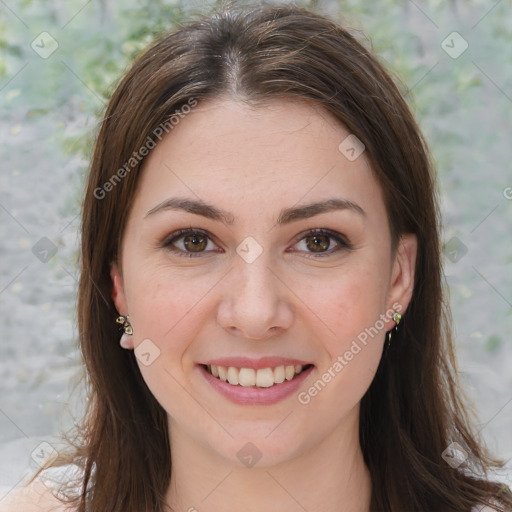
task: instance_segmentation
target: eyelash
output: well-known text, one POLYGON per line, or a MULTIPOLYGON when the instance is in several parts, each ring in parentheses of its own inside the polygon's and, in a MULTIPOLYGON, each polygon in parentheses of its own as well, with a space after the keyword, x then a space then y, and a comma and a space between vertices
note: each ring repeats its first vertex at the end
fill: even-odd
MULTIPOLYGON (((318 253, 310 252, 311 256, 306 256, 308 257, 319 258, 329 256, 340 250, 352 250, 353 248, 347 238, 339 233, 325 229, 313 229, 304 233, 296 243, 298 243, 306 238, 317 235, 327 236, 333 239, 337 242, 338 246, 326 252, 320 252, 318 253)), ((168 250, 181 257, 199 257, 206 253, 206 251, 195 253, 184 251, 173 246, 172 244, 188 235, 199 234, 205 236, 212 242, 212 238, 207 231, 199 229, 194 229, 190 228, 177 231, 164 239, 160 246, 168 250)))

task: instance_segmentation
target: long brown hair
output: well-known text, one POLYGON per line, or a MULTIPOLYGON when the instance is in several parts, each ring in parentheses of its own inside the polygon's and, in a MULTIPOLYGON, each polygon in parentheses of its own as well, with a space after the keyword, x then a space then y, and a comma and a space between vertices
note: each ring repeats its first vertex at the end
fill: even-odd
POLYGON ((286 5, 223 9, 166 35, 141 55, 120 81, 107 107, 95 145, 83 206, 81 241, 81 271, 78 306, 80 341, 89 383, 89 405, 75 452, 68 458, 83 467, 82 491, 74 500, 79 511, 116 512, 161 511, 172 471, 166 413, 146 386, 132 352, 120 349, 116 310, 111 299, 110 265, 118 258, 119 243, 145 160, 124 166, 164 120, 188 103, 227 94, 241 101, 253 102, 290 97, 320 105, 363 142, 374 173, 383 190, 394 247, 403 233, 415 233, 419 241, 414 292, 404 320, 383 356, 376 375, 360 406, 360 441, 372 482, 371 511, 468 512, 474 504, 500 499, 505 511, 512 506, 510 490, 487 479, 487 471, 499 464, 489 458, 472 431, 457 382, 448 309, 443 298, 436 183, 426 143, 394 81, 377 60, 349 31, 326 17, 298 7, 286 5), (455 469, 445 462, 442 453, 455 440, 470 456, 462 468, 455 469), (126 172, 107 189, 106 185, 123 165, 126 172))

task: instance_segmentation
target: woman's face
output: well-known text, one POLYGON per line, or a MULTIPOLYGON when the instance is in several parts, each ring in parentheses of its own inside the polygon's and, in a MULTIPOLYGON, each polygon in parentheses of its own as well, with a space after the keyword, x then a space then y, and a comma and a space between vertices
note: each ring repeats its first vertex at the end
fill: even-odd
POLYGON ((374 377, 382 353, 386 330, 393 328, 392 311, 405 311, 412 292, 416 244, 414 236, 405 236, 394 255, 382 192, 371 171, 365 155, 343 127, 328 114, 307 103, 290 100, 271 101, 267 106, 250 107, 223 97, 197 105, 148 155, 123 237, 119 265, 112 266, 113 296, 119 313, 130 316, 137 360, 145 382, 168 414, 172 442, 178 439, 239 464, 258 459, 259 466, 272 465, 301 455, 328 441, 357 435, 359 403, 374 377))

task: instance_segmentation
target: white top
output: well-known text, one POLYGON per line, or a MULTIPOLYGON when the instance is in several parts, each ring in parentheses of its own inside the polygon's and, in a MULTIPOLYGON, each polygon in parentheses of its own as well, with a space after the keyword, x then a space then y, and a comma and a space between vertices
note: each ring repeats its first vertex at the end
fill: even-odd
POLYGON ((61 487, 67 484, 72 485, 76 481, 76 487, 70 489, 80 492, 81 484, 82 471, 77 465, 68 465, 59 467, 51 468, 44 471, 29 485, 20 486, 15 489, 10 489, 4 488, 0 489, 0 512, 73 512, 75 511, 55 497, 61 495, 61 487))
MULTIPOLYGON (((0 501, 0 512, 47 512, 49 506, 60 508, 51 508, 56 512, 74 512, 63 505, 59 507, 54 498, 48 501, 48 497, 42 497, 40 493, 48 494, 48 488, 53 489, 54 493, 58 495, 61 486, 67 483, 77 482, 76 493, 80 491, 81 468, 75 465, 67 465, 44 470, 34 484, 33 493, 24 493, 24 489, 14 492, 4 500, 0 501), (21 505, 19 500, 24 494, 31 495, 28 501, 22 500, 21 505)), ((496 510, 485 505, 475 505, 470 512, 496 512, 496 510)))

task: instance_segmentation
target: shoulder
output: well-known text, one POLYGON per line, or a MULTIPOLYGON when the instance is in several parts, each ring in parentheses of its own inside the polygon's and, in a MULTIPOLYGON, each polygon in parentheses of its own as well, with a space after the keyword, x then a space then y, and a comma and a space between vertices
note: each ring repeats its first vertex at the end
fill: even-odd
POLYGON ((67 490, 74 489, 73 495, 80 489, 80 483, 82 475, 80 468, 72 463, 71 465, 59 466, 46 469, 33 481, 10 492, 0 501, 0 512, 75 512, 75 508, 56 497, 60 491, 64 486, 67 490))
POLYGON ((500 511, 505 509, 500 506, 497 502, 497 508, 493 508, 486 505, 481 505, 483 504, 476 505, 472 508, 470 512, 495 512, 500 511))
POLYGON ((10 492, 0 503, 0 512, 73 512, 73 509, 66 505, 56 497, 53 490, 46 485, 40 480, 36 480, 30 484, 10 492))

